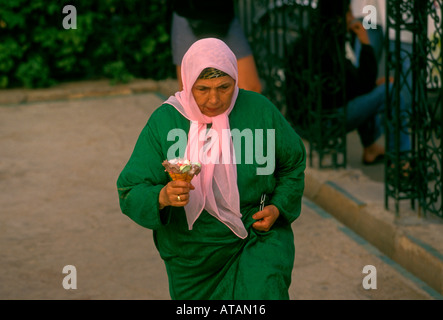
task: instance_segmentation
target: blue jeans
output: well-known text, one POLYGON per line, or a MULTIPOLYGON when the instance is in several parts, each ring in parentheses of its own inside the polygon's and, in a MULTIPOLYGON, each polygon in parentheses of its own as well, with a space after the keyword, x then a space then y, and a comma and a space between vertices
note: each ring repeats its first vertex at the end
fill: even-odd
MULTIPOLYGON (((393 56, 394 63, 401 63, 402 69, 399 78, 401 89, 401 93, 405 101, 407 111, 412 109, 412 78, 411 59, 413 47, 411 43, 400 42, 400 57, 401 61, 395 61, 393 56)), ((392 55, 395 51, 395 41, 391 40, 389 41, 390 51, 392 55)))
MULTIPOLYGON (((386 89, 385 85, 380 85, 367 94, 359 96, 348 102, 347 107, 347 132, 357 129, 359 134, 360 139, 363 146, 367 147, 374 143, 381 135, 383 131, 382 123, 379 116, 384 116, 386 93, 386 89)), ((402 98, 400 98, 400 113, 401 117, 400 126, 400 152, 405 151, 409 151, 411 147, 410 137, 407 131, 407 113, 405 104, 402 98)), ((393 151, 394 145, 394 130, 390 128, 389 133, 390 135, 388 149, 393 151)), ((394 87, 390 83, 390 91, 394 87)))

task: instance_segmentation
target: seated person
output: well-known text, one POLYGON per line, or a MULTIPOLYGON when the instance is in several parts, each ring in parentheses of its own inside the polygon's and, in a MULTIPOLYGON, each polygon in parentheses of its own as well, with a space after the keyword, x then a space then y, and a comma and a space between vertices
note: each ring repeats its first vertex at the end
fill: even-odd
MULTIPOLYGON (((337 39, 325 39, 316 32, 313 39, 308 39, 309 32, 304 33, 295 44, 292 50, 294 56, 289 58, 286 76, 286 84, 288 88, 288 114, 294 124, 299 125, 305 120, 306 111, 301 109, 308 107, 307 103, 313 103, 311 99, 305 99, 304 95, 316 88, 312 88, 312 73, 321 79, 321 108, 327 111, 335 108, 339 111, 346 105, 346 117, 347 133, 357 129, 363 147, 362 162, 367 165, 378 163, 384 158, 385 148, 376 142, 383 132, 383 126, 379 116, 384 116, 386 93, 385 78, 377 79, 378 66, 374 51, 370 44, 368 35, 361 22, 354 18, 350 10, 346 14, 347 37, 352 41, 358 39, 361 49, 357 62, 351 58, 357 59, 355 55, 347 55, 343 62, 344 74, 343 90, 340 90, 340 85, 337 73, 341 67, 337 62, 342 61, 343 58, 333 54, 341 54, 342 50, 337 50, 337 44, 345 39, 339 39, 341 35, 336 35, 337 39), (313 43, 311 50, 308 49, 309 40, 316 41, 320 38, 324 40, 320 43, 313 43), (310 58, 312 63, 308 63, 310 58), (307 70, 307 66, 312 69, 307 70)), ((406 126, 407 112, 402 98, 400 95, 400 111, 401 117, 400 126, 404 129, 400 130, 400 152, 410 151, 411 146, 410 139, 406 126)), ((394 131, 389 129, 390 136, 388 149, 393 151, 394 143, 394 131)), ((331 32, 329 28, 322 28, 319 32, 331 32)), ((391 82, 388 89, 394 88, 391 82)), ((314 111, 317 105, 311 105, 314 111)), ((341 29, 338 25, 335 32, 341 29)))
MULTIPOLYGON (((382 126, 378 115, 384 112, 386 96, 385 78, 377 79, 377 61, 366 30, 363 26, 361 22, 355 19, 349 9, 346 16, 347 28, 348 32, 356 36, 361 45, 361 49, 358 67, 355 67, 349 59, 345 59, 345 77, 347 112, 347 130, 350 131, 357 129, 363 146, 363 153, 362 160, 364 164, 372 164, 383 158, 384 152, 384 148, 375 142, 380 136, 382 132, 382 126)), ((400 152, 409 151, 411 147, 409 134, 406 131, 406 114, 405 105, 401 96, 400 101, 401 125, 404 129, 400 131, 400 152)), ((389 149, 393 148, 394 139, 392 129, 391 134, 389 149)), ((392 90, 392 84, 390 84, 388 89, 392 90)))

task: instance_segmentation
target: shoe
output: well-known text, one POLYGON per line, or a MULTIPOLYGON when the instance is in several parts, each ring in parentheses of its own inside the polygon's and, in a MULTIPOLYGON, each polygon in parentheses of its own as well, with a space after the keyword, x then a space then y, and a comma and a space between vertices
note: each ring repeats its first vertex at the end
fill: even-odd
POLYGON ((364 165, 374 165, 384 163, 384 154, 381 154, 377 156, 373 161, 369 161, 363 160, 362 161, 364 165))

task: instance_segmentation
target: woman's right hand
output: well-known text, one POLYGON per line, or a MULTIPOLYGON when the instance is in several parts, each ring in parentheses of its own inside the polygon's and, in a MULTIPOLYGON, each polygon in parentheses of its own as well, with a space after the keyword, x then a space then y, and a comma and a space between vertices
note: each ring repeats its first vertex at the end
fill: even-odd
POLYGON ((178 181, 171 181, 161 189, 159 196, 159 208, 162 209, 167 206, 184 207, 189 201, 189 194, 190 190, 194 190, 196 188, 192 184, 185 181, 181 181, 177 180, 178 181))

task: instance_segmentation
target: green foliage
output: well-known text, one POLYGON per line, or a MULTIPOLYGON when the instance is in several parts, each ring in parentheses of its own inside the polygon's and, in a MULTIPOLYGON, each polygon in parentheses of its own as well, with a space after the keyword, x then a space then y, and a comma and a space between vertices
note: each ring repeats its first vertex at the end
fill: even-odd
POLYGON ((134 78, 164 79, 176 75, 172 61, 170 43, 170 33, 171 10, 167 0, 96 0, 92 1, 76 0, 51 1, 39 0, 0 0, 0 88, 21 86, 32 87, 46 87, 58 82, 83 79, 110 78, 113 83, 126 82, 134 78), (77 29, 63 29, 63 21, 69 14, 62 11, 65 5, 74 5, 77 12, 77 29))

